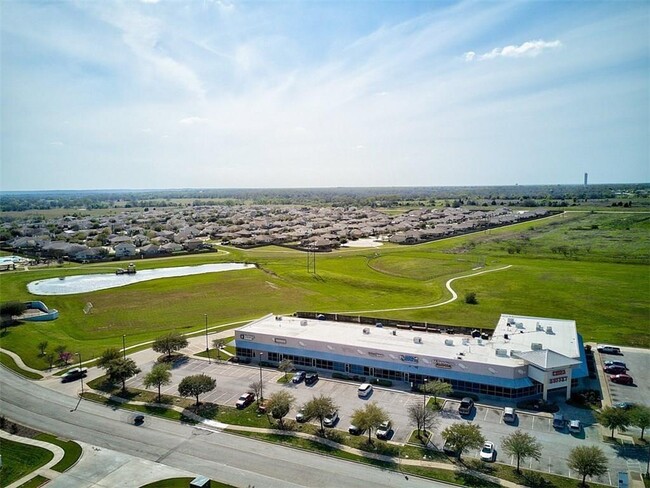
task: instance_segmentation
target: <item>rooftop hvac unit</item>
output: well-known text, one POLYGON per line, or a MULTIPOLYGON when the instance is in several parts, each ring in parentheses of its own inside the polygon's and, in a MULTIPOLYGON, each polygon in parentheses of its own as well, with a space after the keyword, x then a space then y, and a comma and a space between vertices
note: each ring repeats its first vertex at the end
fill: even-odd
POLYGON ((306 320, 301 320, 300 325, 302 326, 306 326, 308 325, 308 321, 306 320))
POLYGON ((542 350, 542 346, 543 347, 541 343, 531 343, 531 350, 535 351, 538 350, 542 350))
POLYGON ((463 340, 462 338, 462 344, 466 346, 469 345, 469 339, 464 338, 463 340))
POLYGON ((538 331, 542 331, 543 329, 543 327, 540 322, 537 322, 536 325, 536 330, 538 331))
POLYGON ((510 356, 513 357, 521 353, 521 351, 515 350, 511 350, 510 352, 510 356))
POLYGON ((445 345, 449 346, 453 346, 454 344, 454 343, 453 339, 445 339, 445 345))
POLYGON ((504 357, 508 356, 508 352, 507 349, 503 349, 497 348, 496 351, 495 350, 497 356, 504 357))
POLYGON ((478 345, 482 345, 483 344, 483 340, 479 338, 478 340, 477 338, 477 343, 478 345))
POLYGON ((553 334, 553 330, 552 326, 547 326, 546 329, 546 334, 553 334))
POLYGON ((414 343, 418 344, 422 344, 422 338, 420 337, 414 337, 413 339, 414 343))
POLYGON ((517 321, 516 326, 519 329, 523 329, 524 327, 524 326, 523 322, 518 322, 517 321))
POLYGON ((507 324, 510 325, 514 324, 515 322, 514 318, 508 318, 507 320, 507 324))
POLYGON ((370 329, 368 328, 364 328, 363 330, 363 334, 370 334, 370 329))

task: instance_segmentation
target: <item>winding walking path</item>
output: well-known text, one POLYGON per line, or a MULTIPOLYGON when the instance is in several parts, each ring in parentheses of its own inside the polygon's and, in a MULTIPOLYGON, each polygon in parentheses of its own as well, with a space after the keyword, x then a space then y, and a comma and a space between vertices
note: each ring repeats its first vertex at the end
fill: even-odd
POLYGON ((490 269, 467 275, 455 277, 448 280, 445 285, 446 289, 451 293, 452 297, 446 301, 429 305, 405 307, 395 308, 379 309, 356 311, 350 311, 336 312, 334 313, 347 314, 353 314, 370 313, 381 312, 398 311, 413 310, 433 308, 445 305, 454 301, 459 297, 451 286, 454 281, 461 279, 468 278, 492 272, 504 270, 512 267, 512 265, 507 265, 500 268, 490 269))

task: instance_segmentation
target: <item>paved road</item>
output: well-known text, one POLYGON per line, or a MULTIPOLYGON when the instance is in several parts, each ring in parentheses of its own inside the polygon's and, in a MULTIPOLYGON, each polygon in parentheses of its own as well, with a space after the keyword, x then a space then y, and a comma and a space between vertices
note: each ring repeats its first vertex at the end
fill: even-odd
MULTIPOLYGON (((442 487, 450 485, 423 480, 409 476, 408 480, 401 474, 356 463, 352 463, 219 432, 214 432, 149 417, 143 427, 137 427, 129 423, 131 414, 82 400, 77 409, 77 400, 60 392, 48 389, 10 373, 0 367, 0 413, 34 428, 108 449, 204 475, 236 486, 281 487, 386 487, 442 487)), ((138 486, 137 477, 132 480, 130 486, 138 486)))

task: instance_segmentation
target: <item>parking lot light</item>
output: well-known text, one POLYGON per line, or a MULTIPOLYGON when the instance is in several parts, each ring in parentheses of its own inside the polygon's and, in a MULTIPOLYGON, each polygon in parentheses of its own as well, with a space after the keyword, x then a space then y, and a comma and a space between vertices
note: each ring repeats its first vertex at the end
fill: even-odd
POLYGON ((426 389, 428 381, 428 378, 424 378, 423 387, 423 405, 425 409, 426 407, 426 389))
POLYGON ((205 334, 206 348, 206 352, 208 359, 209 365, 211 362, 208 335, 208 319, 207 314, 204 314, 205 322, 205 334))
POLYGON ((76 354, 79 358, 79 370, 81 386, 81 394, 82 396, 84 391, 83 388, 83 381, 82 366, 82 362, 80 353, 77 352, 76 354))
POLYGON ((262 402, 264 401, 263 392, 262 371, 262 362, 264 353, 260 351, 259 356, 259 363, 260 383, 260 402, 264 403, 262 402))

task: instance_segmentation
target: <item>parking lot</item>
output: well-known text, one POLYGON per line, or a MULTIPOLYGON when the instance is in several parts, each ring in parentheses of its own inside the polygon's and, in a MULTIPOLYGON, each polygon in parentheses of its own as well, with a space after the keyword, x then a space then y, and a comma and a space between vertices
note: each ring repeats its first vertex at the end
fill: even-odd
MULTIPOLYGON (((566 428, 559 431, 553 428, 551 415, 518 411, 515 423, 505 424, 502 419, 503 407, 477 405, 470 415, 461 417, 458 413, 458 401, 446 400, 431 442, 438 448, 442 448, 441 430, 455 422, 468 421, 479 425, 486 439, 495 443, 497 452, 497 461, 515 466, 515 460, 500 452, 502 438, 518 429, 532 433, 542 445, 543 456, 539 461, 526 460, 524 467, 550 473, 579 478, 576 473, 572 473, 565 464, 571 449, 578 446, 595 445, 603 449, 609 460, 609 471, 595 481, 605 484, 615 484, 618 471, 643 471, 647 453, 631 446, 617 446, 602 443, 601 435, 590 410, 579 409, 568 406, 560 399, 559 403, 567 420, 579 419, 584 427, 579 434, 571 433, 566 428)), ((407 407, 410 403, 423 401, 423 395, 375 387, 372 393, 366 398, 360 398, 357 393, 357 384, 322 378, 313 385, 276 382, 284 374, 274 369, 262 368, 262 374, 265 398, 275 391, 288 390, 296 397, 296 404, 286 418, 295 418, 298 408, 314 396, 322 394, 333 397, 339 406, 339 420, 335 428, 347 430, 352 412, 370 401, 376 401, 389 415, 393 423, 392 441, 405 442, 413 429, 407 417, 407 407)), ((200 397, 201 401, 233 406, 241 394, 249 390, 249 385, 260 379, 260 369, 256 366, 244 365, 221 362, 209 364, 205 361, 189 359, 186 363, 172 370, 172 383, 161 391, 176 396, 178 384, 185 376, 203 373, 217 379, 216 390, 200 397)), ((129 387, 142 388, 143 375, 150 370, 153 363, 141 365, 143 372, 126 382, 129 387)), ((480 452, 476 450, 463 456, 478 458, 480 452)), ((635 401, 631 396, 618 401, 635 401)))
POLYGON ((608 388, 612 404, 623 402, 629 402, 639 404, 650 404, 650 375, 647 374, 650 369, 650 353, 646 350, 625 347, 621 347, 622 355, 617 355, 596 353, 601 367, 603 367, 603 362, 609 360, 616 360, 625 362, 628 369, 627 373, 634 378, 634 384, 630 386, 614 383, 607 378, 607 388, 602 388, 606 393, 608 388))

